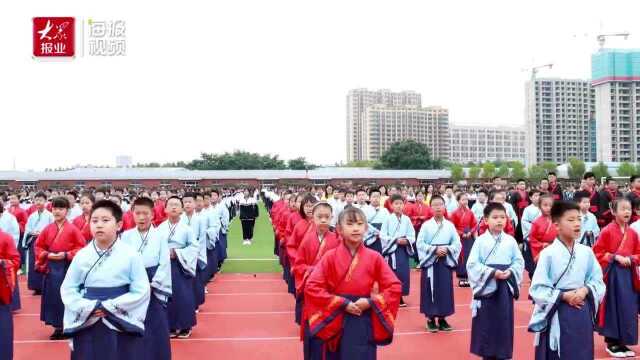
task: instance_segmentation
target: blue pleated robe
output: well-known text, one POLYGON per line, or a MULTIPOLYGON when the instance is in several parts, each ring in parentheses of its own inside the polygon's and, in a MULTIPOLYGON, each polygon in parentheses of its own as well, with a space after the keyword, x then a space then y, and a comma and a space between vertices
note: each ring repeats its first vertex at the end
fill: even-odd
POLYGON ((416 243, 422 271, 421 278, 421 296, 420 311, 428 318, 445 317, 455 313, 454 295, 452 273, 456 269, 461 249, 461 242, 454 224, 444 218, 439 225, 434 218, 424 222, 420 230, 416 243), (436 252, 438 246, 445 246, 448 251, 446 256, 438 259, 436 252))
POLYGON ((472 328, 470 352, 483 358, 511 359, 513 354, 514 322, 514 299, 518 300, 524 265, 524 261, 517 243, 514 238, 503 232, 495 238, 488 230, 476 240, 468 256, 467 269, 469 282, 473 292, 472 309, 472 328), (499 280, 495 278, 496 270, 504 271, 509 270, 513 276, 506 280, 499 280))

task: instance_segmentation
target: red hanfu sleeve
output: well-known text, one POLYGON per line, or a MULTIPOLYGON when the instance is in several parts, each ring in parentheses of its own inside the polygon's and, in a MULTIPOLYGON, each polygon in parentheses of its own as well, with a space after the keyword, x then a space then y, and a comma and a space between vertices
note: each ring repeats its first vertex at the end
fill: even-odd
POLYGON ((370 301, 372 313, 372 322, 374 339, 378 345, 385 345, 391 343, 393 336, 395 319, 396 319, 400 301, 402 289, 401 283, 395 274, 380 255, 376 253, 375 270, 375 274, 378 285, 378 292, 372 295, 370 301))
POLYGON ((9 302, 14 290, 17 285, 17 271, 20 267, 20 255, 14 245, 13 238, 9 235, 0 231, 0 266, 2 266, 5 273, 4 277, 0 278, 0 286, 8 285, 9 287, 7 293, 2 292, 2 298, 9 302))
POLYGON ((307 306, 309 317, 309 328, 311 335, 326 341, 331 339, 334 344, 328 344, 330 348, 338 343, 341 335, 344 310, 350 301, 343 297, 336 295, 330 291, 337 285, 339 275, 334 272, 331 265, 336 255, 336 251, 331 251, 324 256, 309 277, 304 291, 305 305, 307 306))

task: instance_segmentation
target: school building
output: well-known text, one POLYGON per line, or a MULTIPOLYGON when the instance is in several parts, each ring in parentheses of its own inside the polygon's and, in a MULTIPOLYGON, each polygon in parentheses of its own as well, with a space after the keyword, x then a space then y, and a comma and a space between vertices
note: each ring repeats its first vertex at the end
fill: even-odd
POLYGON ((303 170, 216 170, 204 171, 179 168, 78 168, 70 170, 40 172, 0 171, 0 189, 11 190, 24 188, 37 189, 57 189, 110 187, 117 188, 173 189, 186 187, 201 188, 226 187, 268 187, 289 185, 342 186, 351 186, 375 184, 392 184, 413 186, 444 181, 450 177, 449 170, 377 170, 365 168, 349 168, 327 167, 307 171, 303 170))

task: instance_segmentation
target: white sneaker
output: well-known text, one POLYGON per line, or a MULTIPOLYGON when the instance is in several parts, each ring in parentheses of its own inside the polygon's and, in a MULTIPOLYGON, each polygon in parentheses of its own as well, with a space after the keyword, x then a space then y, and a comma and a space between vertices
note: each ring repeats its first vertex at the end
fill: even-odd
POLYGON ((626 357, 635 357, 636 355, 636 353, 632 350, 627 347, 625 352, 626 357))
POLYGON ((612 357, 617 358, 626 358, 627 356, 625 351, 624 351, 618 347, 614 347, 614 349, 611 349, 610 346, 606 346, 606 350, 608 354, 612 357))
POLYGON ((630 350, 625 353, 627 357, 635 357, 636 355, 636 353, 634 351, 630 350))

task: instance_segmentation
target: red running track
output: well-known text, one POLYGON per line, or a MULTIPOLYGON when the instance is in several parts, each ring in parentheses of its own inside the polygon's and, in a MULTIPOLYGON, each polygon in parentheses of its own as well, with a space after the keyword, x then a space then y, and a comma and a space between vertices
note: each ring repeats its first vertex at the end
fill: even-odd
MULTIPOLYGON (((286 287, 279 274, 221 274, 210 284, 206 302, 198 315, 198 325, 194 329, 192 338, 184 340, 172 340, 173 359, 180 359, 287 360, 302 359, 301 345, 298 339, 298 330, 293 321, 294 300, 286 291, 286 287)), ((430 334, 424 331, 425 319, 419 312, 419 272, 412 272, 412 294, 406 299, 409 306, 399 311, 393 344, 380 348, 378 358, 383 360, 408 359, 479 359, 469 354, 470 328, 471 321, 469 305, 471 291, 467 288, 455 288, 456 314, 449 318, 454 332, 430 334)), ((39 320, 40 297, 31 295, 26 289, 22 281, 22 310, 15 315, 15 360, 52 360, 69 359, 68 341, 48 341, 51 329, 44 326, 39 320)), ((524 296, 515 305, 515 340, 514 359, 533 359, 533 336, 525 330, 533 306, 524 296)), ((601 337, 596 335, 596 359, 607 359, 601 337)))

